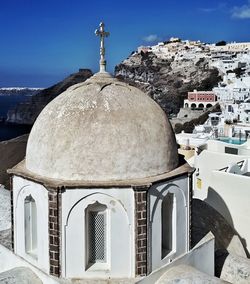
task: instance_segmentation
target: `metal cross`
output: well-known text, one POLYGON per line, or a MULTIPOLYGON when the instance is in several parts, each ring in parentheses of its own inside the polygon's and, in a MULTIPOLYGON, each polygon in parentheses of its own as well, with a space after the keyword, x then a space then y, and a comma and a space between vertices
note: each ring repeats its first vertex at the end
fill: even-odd
POLYGON ((104 26, 105 26, 103 22, 101 22, 99 26, 100 27, 99 31, 97 28, 95 31, 96 36, 100 36, 101 43, 100 44, 100 57, 101 55, 100 62, 100 72, 106 72, 106 67, 105 52, 104 41, 105 37, 107 37, 111 34, 108 32, 104 31, 104 26))

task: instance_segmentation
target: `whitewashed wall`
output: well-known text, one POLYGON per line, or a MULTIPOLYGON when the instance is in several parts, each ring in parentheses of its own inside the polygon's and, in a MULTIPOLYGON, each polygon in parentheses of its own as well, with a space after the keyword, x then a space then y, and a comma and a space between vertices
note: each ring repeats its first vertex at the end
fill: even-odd
POLYGON ((40 184, 30 181, 20 177, 14 176, 13 179, 13 185, 14 219, 14 247, 15 253, 47 273, 49 273, 49 253, 48 230, 48 192, 46 188, 40 184), (25 239, 24 202, 25 198, 31 194, 36 203, 37 211, 37 259, 33 257, 25 252, 25 239))
POLYGON ((210 187, 208 191, 208 196, 205 201, 217 210, 221 214, 225 217, 228 222, 234 227, 241 237, 245 240, 248 251, 250 251, 250 231, 249 227, 250 223, 250 194, 250 177, 236 174, 228 173, 217 171, 212 171, 212 177, 210 187))
MULTIPOLYGON (((242 156, 230 154, 226 154, 222 152, 218 152, 215 148, 213 152, 212 150, 208 151, 206 150, 202 151, 200 155, 195 157, 195 161, 194 166, 197 169, 193 175, 193 197, 203 200, 207 198, 208 189, 212 182, 213 178, 212 174, 213 170, 218 170, 222 168, 226 167, 231 163, 240 161, 248 157, 243 155, 242 156), (200 181, 200 188, 198 185, 198 178, 200 181)), ((224 144, 226 143, 221 143, 224 144)))
POLYGON ((189 183, 189 179, 185 176, 183 176, 167 182, 154 185, 150 188, 149 193, 149 248, 151 261, 150 262, 150 266, 151 271, 156 269, 167 263, 172 261, 179 256, 187 252, 189 248, 189 183), (176 232, 174 239, 174 244, 175 248, 172 253, 171 253, 162 259, 162 229, 161 218, 162 202, 164 198, 168 193, 174 193, 176 200, 176 210, 177 208, 176 217, 176 224, 174 224, 173 228, 176 232))
POLYGON ((213 140, 208 140, 207 143, 207 150, 211 152, 225 153, 225 147, 228 147, 238 149, 238 155, 250 155, 250 139, 249 139, 243 144, 239 145, 227 143, 221 141, 213 140))
POLYGON ((92 189, 67 189, 62 195, 62 276, 68 278, 99 278, 97 277, 106 278, 110 277, 115 278, 125 278, 134 277, 135 273, 134 223, 134 191, 130 188, 121 188, 99 189, 96 188, 92 189), (107 228, 111 230, 108 235, 108 261, 105 269, 98 269, 94 271, 90 268, 86 270, 85 230, 85 210, 87 206, 97 201, 107 207, 110 222, 107 228))
MULTIPOLYGON (((62 282, 58 280, 54 277, 52 277, 42 271, 23 259, 23 258, 18 256, 11 251, 0 244, 0 273, 19 267, 25 267, 31 269, 41 280, 43 284, 61 284, 62 282)), ((12 278, 10 281, 14 281, 12 278)), ((33 284, 30 281, 29 284, 33 284)))
MULTIPOLYGON (((171 263, 163 265, 159 268, 154 271, 149 275, 137 283, 140 284, 149 284, 158 283, 158 279, 162 283, 165 279, 163 281, 164 274, 171 270, 174 267, 178 267, 178 265, 186 265, 191 266, 199 270, 204 273, 208 274, 208 278, 206 283, 212 283, 210 277, 214 275, 214 237, 211 232, 210 232, 189 252, 182 255, 171 263)), ((180 283, 184 283, 181 279, 180 273, 177 277, 179 276, 180 283)), ((165 283, 168 283, 167 278, 165 283)))

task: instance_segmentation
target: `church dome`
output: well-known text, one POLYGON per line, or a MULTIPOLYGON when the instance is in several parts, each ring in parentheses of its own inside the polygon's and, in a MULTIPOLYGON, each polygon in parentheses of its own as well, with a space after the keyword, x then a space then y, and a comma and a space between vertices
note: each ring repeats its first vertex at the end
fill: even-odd
POLYGON ((168 172, 176 168, 178 161, 177 147, 175 137, 171 126, 164 112, 158 104, 140 90, 116 79, 105 73, 99 73, 82 83, 74 85, 57 97, 45 107, 37 119, 31 131, 27 145, 26 162, 26 168, 33 173, 47 178, 77 181, 104 181, 138 179, 154 176, 168 172))

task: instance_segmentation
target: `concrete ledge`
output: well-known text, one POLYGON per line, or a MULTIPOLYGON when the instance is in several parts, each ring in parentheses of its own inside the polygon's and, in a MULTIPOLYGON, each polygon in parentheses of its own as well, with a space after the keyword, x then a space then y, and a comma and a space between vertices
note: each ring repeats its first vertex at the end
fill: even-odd
POLYGON ((98 187, 150 187, 153 183, 161 181, 167 180, 174 177, 179 176, 186 174, 190 174, 193 172, 193 168, 192 168, 186 163, 171 171, 160 175, 145 178, 141 179, 125 180, 95 181, 81 180, 69 181, 71 180, 65 180, 51 179, 43 177, 31 172, 26 168, 25 164, 25 160, 24 160, 11 169, 7 171, 9 174, 23 177, 42 184, 46 187, 53 188, 65 187, 68 188, 77 188, 81 187, 81 188, 85 187, 89 188, 98 187))
POLYGON ((183 265, 190 266, 194 268, 200 272, 200 273, 207 274, 209 278, 214 278, 214 236, 210 231, 192 250, 185 254, 181 256, 172 262, 163 266, 158 269, 154 271, 149 275, 144 278, 137 283, 144 284, 148 284, 157 283, 165 273, 171 269, 178 266, 183 265))
POLYGON ((44 272, 38 269, 20 257, 16 255, 11 251, 6 248, 0 244, 0 273, 19 267, 23 267, 28 268, 35 273, 36 276, 40 279, 41 279, 42 283, 51 284, 59 284, 60 282, 44 273, 44 272))

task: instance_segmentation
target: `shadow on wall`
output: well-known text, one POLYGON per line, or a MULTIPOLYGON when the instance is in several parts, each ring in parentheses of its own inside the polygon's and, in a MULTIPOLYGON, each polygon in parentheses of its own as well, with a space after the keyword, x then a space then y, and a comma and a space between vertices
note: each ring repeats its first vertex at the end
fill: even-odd
POLYGON ((191 246, 194 247, 210 230, 214 234, 215 238, 215 250, 220 249, 226 249, 230 243, 234 235, 238 234, 222 215, 207 203, 198 199, 193 199, 192 206, 192 241, 191 246))
POLYGON ((213 188, 209 187, 208 189, 208 193, 207 197, 204 201, 207 203, 217 211, 228 223, 233 229, 234 230, 236 235, 240 238, 240 240, 244 248, 247 257, 250 257, 250 253, 248 252, 247 247, 246 240, 240 236, 240 234, 235 230, 234 225, 231 214, 228 208, 223 199, 213 188))
POLYGON ((207 203, 214 208, 225 218, 232 228, 234 228, 233 220, 231 216, 231 214, 227 206, 222 198, 213 188, 209 187, 208 190, 207 198, 205 200, 206 204, 207 203))
MULTIPOLYGON (((203 201, 198 199, 193 199, 192 204, 192 210, 191 247, 194 247, 210 230, 215 237, 215 275, 220 278, 221 271, 223 267, 225 260, 228 255, 227 249, 233 237, 236 235, 239 237, 247 255, 250 256, 246 248, 245 243, 239 235, 227 220, 217 211, 210 205, 203 201)), ((221 205, 223 209, 227 208, 221 197, 218 196, 221 205)), ((230 221, 232 220, 229 210, 227 213, 230 221)), ((212 189, 209 190, 212 191, 212 189)), ((215 195, 212 196, 215 197, 215 195)))

